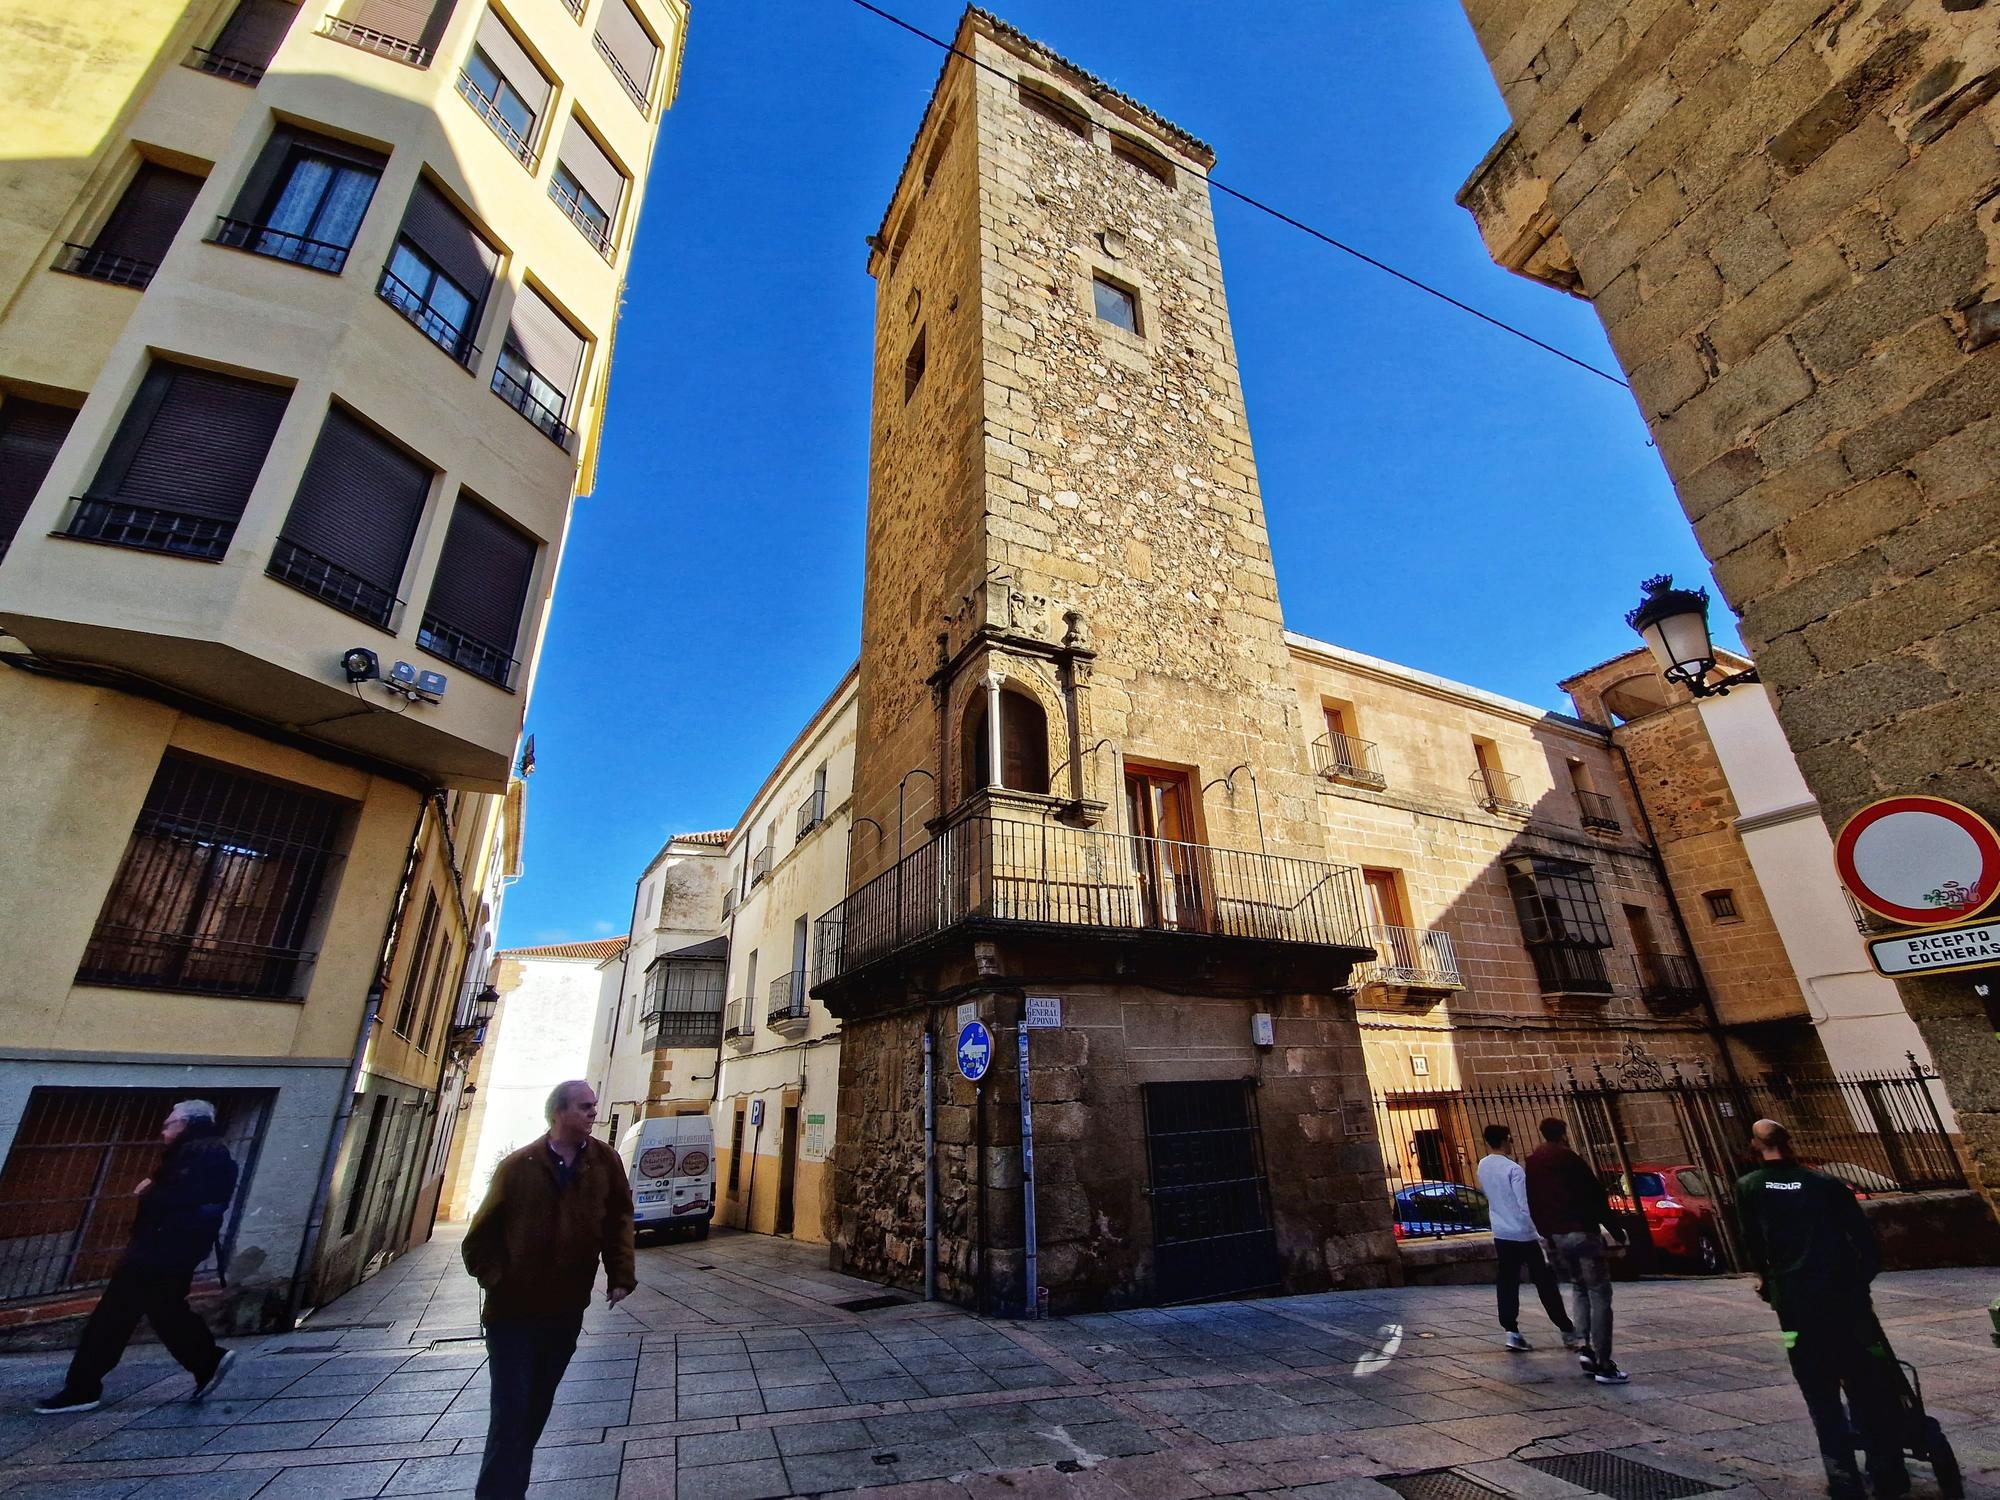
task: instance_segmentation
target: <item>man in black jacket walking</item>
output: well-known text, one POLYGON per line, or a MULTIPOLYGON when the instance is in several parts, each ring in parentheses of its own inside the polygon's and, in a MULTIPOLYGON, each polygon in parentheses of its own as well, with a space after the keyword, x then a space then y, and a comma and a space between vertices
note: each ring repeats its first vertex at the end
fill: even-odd
POLYGON ((48 1414, 90 1411, 100 1405, 103 1379, 119 1362, 141 1317, 146 1317, 167 1349, 196 1379, 192 1400, 201 1401, 216 1387, 236 1355, 221 1348, 186 1300, 195 1269, 216 1247, 239 1172, 220 1136, 212 1103, 189 1099, 175 1105, 160 1130, 167 1147, 156 1175, 139 1185, 139 1202, 129 1245, 85 1328, 62 1390, 37 1402, 35 1411, 48 1414))
POLYGON ((1788 1128, 1774 1120, 1760 1120, 1752 1127, 1751 1144, 1762 1165, 1738 1180, 1737 1199, 1747 1257, 1758 1277, 1757 1291, 1777 1313, 1791 1367, 1812 1418, 1830 1493, 1837 1500, 1858 1500, 1866 1493, 1854 1464, 1854 1438, 1841 1400, 1844 1389, 1866 1451, 1868 1476, 1877 1497, 1905 1495, 1911 1486, 1902 1451, 1900 1399, 1893 1356, 1873 1311, 1869 1287, 1880 1266, 1875 1235, 1851 1188, 1834 1177, 1801 1166, 1793 1155, 1788 1128))

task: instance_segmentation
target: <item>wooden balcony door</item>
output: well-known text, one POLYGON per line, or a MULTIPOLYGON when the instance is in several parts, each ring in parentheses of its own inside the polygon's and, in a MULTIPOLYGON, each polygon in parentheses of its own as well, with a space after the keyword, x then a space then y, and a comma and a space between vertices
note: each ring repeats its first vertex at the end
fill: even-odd
POLYGON ((1374 946, 1378 949, 1377 965, 1409 971, 1419 967, 1413 936, 1401 896, 1395 871, 1387 869, 1363 868, 1363 877, 1368 923, 1375 931, 1374 946))
POLYGON ((1128 822, 1133 838, 1133 860, 1141 891, 1145 925, 1184 931, 1209 931, 1211 926, 1211 881, 1199 843, 1193 812, 1193 785, 1186 772, 1128 764, 1125 777, 1128 822))

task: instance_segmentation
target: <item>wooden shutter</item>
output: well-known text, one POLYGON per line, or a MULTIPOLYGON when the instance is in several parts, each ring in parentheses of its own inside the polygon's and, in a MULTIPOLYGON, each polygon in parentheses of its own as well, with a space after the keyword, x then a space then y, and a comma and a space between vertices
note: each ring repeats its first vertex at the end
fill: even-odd
POLYGON ((550 94, 550 83, 498 16, 489 9, 481 18, 477 34, 477 45, 539 119, 546 109, 550 94))
POLYGON ((625 0, 606 0, 598 21, 597 36, 643 93, 649 91, 658 55, 658 47, 625 0))
POLYGON ((91 488, 91 494, 198 516, 232 521, 240 517, 283 415, 290 392, 285 388, 162 361, 152 368, 127 413, 91 488))
POLYGON ((0 403, 0 556, 6 552, 76 417, 74 410, 10 396, 0 403))
POLYGON ((625 176, 584 128, 580 120, 571 117, 559 154, 559 161, 615 223, 626 182, 625 176))
POLYGON ((412 539, 431 486, 433 471, 369 428, 343 408, 331 407, 280 535, 393 595, 400 584, 412 539))
POLYGON ((95 239, 94 250, 122 256, 157 267, 202 187, 205 179, 148 162, 144 162, 95 239))
POLYGON ((1041 793, 1049 791, 1046 716, 1036 702, 1019 693, 1004 690, 1000 696, 1002 715, 1002 773, 1000 784, 1006 788, 1041 793))
POLYGON ((238 5, 210 50, 216 55, 261 69, 269 63, 299 12, 298 0, 240 0, 238 5))
POLYGON ((454 511, 426 605, 426 615, 511 654, 518 636, 537 549, 536 541, 481 505, 461 495, 454 511))
POLYGON ((358 27, 377 32, 429 51, 434 48, 450 15, 453 0, 343 0, 339 13, 340 18, 358 27))
POLYGON ((567 401, 575 393, 585 342, 553 308, 531 288, 522 287, 510 315, 508 336, 537 374, 559 390, 567 401))
POLYGON ((469 322, 477 322, 477 310, 491 283, 499 256, 467 220, 428 180, 419 180, 409 203, 401 229, 402 235, 433 261, 474 300, 474 313, 469 322))

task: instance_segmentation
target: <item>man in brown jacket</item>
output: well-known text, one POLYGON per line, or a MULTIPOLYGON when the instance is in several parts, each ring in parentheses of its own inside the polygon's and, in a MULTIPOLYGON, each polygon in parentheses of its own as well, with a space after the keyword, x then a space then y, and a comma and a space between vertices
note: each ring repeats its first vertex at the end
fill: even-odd
POLYGON ((475 1493, 479 1500, 521 1500, 530 1481, 533 1451, 550 1414, 558 1386, 574 1352, 601 1258, 606 1274, 608 1304, 615 1306, 635 1288, 633 1203, 626 1169, 616 1150, 591 1136, 598 1100, 587 1082, 572 1079, 557 1086, 546 1104, 549 1133, 503 1159, 461 1245, 463 1262, 485 1291, 482 1310, 490 1373, 489 1427, 475 1493))

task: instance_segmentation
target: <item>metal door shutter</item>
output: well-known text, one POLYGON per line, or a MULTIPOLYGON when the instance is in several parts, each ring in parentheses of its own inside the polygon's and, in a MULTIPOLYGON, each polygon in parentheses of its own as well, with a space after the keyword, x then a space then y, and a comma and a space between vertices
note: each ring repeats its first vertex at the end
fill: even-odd
POLYGON ((94 249, 130 258, 154 267, 160 263, 203 185, 203 178, 148 162, 143 163, 96 238, 94 249))
POLYGON ((179 365, 156 364, 122 424, 91 493, 197 516, 229 520, 240 518, 290 397, 286 388, 179 365))
POLYGON ((511 655, 518 635, 537 548, 536 541, 481 505, 461 495, 456 505, 426 605, 426 613, 511 655))
POLYGON ((604 211, 615 221, 626 182, 625 176, 584 128, 580 120, 572 116, 567 127, 559 154, 560 161, 604 211))
POLYGON ((409 202, 401 232, 467 292, 474 302, 474 317, 490 285, 499 255, 429 181, 420 179, 409 202))
POLYGON ((75 410, 12 397, 0 403, 0 556, 4 554, 41 485, 76 416, 75 410))
POLYGON ((539 119, 546 109, 550 95, 550 83, 497 15, 489 9, 481 18, 477 33, 478 46, 539 119))
POLYGON ((298 0, 241 0, 210 51, 220 56, 261 68, 268 65, 299 12, 298 0))
POLYGON ((658 47, 625 0, 606 0, 599 18, 597 35, 643 92, 649 90, 658 54, 658 47))
POLYGON ((329 560, 393 596, 400 584, 414 533, 430 490, 434 472, 339 407, 331 408, 281 533, 284 538, 329 560))
POLYGON ((535 371, 563 394, 566 400, 574 395, 585 343, 554 308, 530 288, 522 287, 510 315, 508 336, 535 371))

